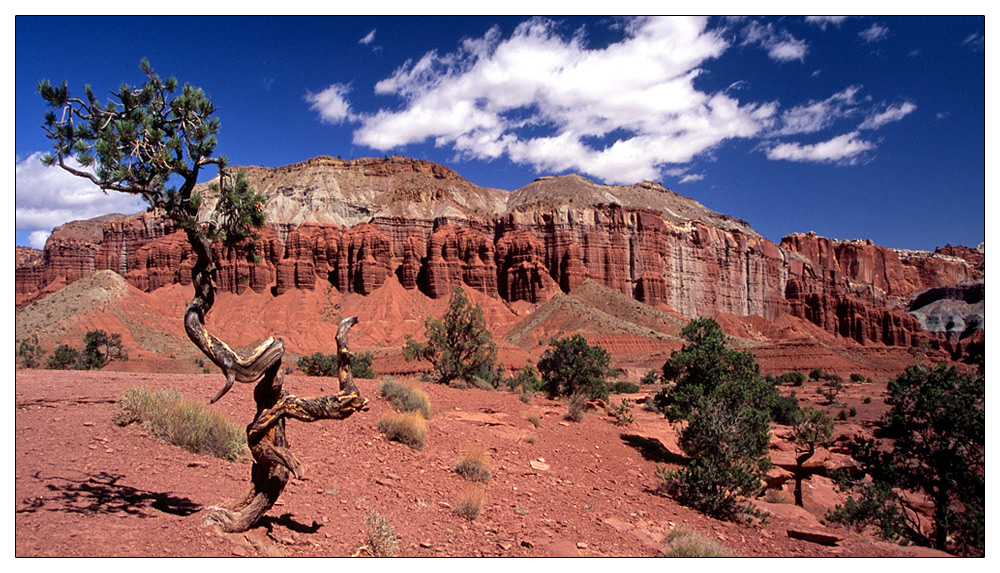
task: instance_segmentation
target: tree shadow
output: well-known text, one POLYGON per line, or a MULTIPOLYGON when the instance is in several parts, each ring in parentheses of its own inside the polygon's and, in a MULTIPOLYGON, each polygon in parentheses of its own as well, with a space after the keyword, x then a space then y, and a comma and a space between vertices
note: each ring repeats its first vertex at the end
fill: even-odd
POLYGON ((634 434, 620 434, 622 440, 635 449, 647 460, 660 463, 666 463, 678 465, 686 465, 690 460, 681 454, 672 452, 661 443, 658 439, 634 434))
POLYGON ((189 498, 175 496, 167 493, 146 491, 117 483, 125 476, 103 472, 95 474, 84 474, 84 478, 76 479, 56 476, 52 477, 41 477, 37 471, 33 478, 46 482, 45 487, 51 494, 23 500, 24 507, 16 510, 17 513, 33 513, 39 511, 50 511, 91 515, 98 514, 113 514, 122 513, 144 518, 153 517, 151 510, 181 516, 188 516, 200 510, 201 506, 193 502, 189 498))
POLYGON ((273 525, 280 525, 292 531, 299 533, 309 534, 317 532, 322 526, 314 520, 310 526, 295 521, 290 513, 286 513, 277 518, 269 517, 264 517, 261 521, 270 531, 273 525))

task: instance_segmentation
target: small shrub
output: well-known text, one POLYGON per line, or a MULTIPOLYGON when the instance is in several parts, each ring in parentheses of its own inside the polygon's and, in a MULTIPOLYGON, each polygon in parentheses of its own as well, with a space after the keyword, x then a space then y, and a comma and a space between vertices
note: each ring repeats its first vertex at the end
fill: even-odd
POLYGON ((615 419, 615 424, 622 426, 629 426, 635 421, 631 413, 632 407, 632 403, 628 398, 623 398, 618 406, 610 406, 610 413, 615 419))
POLYGON ((332 377, 337 376, 338 362, 336 355, 326 355, 320 352, 317 352, 309 356, 301 357, 296 363, 299 369, 308 376, 323 376, 332 377))
POLYGON ((422 449, 426 442, 426 422, 421 413, 414 411, 390 414, 382 418, 377 424, 378 430, 384 434, 387 439, 400 442, 416 450, 422 449))
POLYGON ((809 379, 816 381, 824 379, 828 376, 823 370, 819 368, 814 368, 816 369, 811 370, 809 374, 809 379))
POLYGON ((462 379, 455 378, 449 381, 447 385, 450 388, 462 390, 468 390, 470 386, 462 379))
POLYGON ((51 357, 47 360, 46 368, 51 369, 67 370, 76 366, 79 360, 79 351, 76 349, 65 344, 63 344, 56 347, 51 357))
POLYGON ((684 558, 697 557, 733 557, 732 553, 713 540, 694 532, 678 528, 671 531, 665 538, 664 554, 668 557, 680 557, 684 558))
POLYGON ((518 396, 519 400, 526 404, 530 404, 533 396, 533 394, 527 392, 519 391, 518 396))
POLYGON ((656 385, 661 383, 661 377, 659 373, 654 370, 650 370, 641 378, 640 382, 640 386, 656 385))
POLYGON ((22 367, 27 368, 38 368, 45 353, 39 344, 37 336, 33 334, 21 340, 18 348, 17 355, 21 360, 22 367))
POLYGON ((586 404, 586 399, 585 395, 581 393, 577 393, 571 397, 568 403, 568 410, 566 415, 566 419, 571 421, 578 422, 582 421, 584 416, 586 404))
POLYGON ((777 380, 777 384, 784 384, 797 387, 802 386, 805 382, 807 378, 804 373, 797 371, 787 371, 779 376, 777 380))
POLYGON ((524 438, 525 442, 529 443, 530 444, 535 444, 537 441, 537 436, 533 434, 529 435, 524 438))
POLYGON ((467 479, 472 481, 485 482, 490 480, 492 475, 486 453, 483 447, 478 444, 474 444, 465 449, 454 468, 455 472, 467 479))
POLYGON ((526 413, 526 419, 536 428, 540 427, 541 423, 541 420, 539 415, 535 413, 526 413))
POLYGON ((429 419, 431 416, 431 410, 429 396, 422 390, 417 388, 413 388, 391 381, 385 381, 380 384, 379 389, 380 395, 390 401, 395 409, 401 412, 417 411, 421 413, 423 417, 429 419))
POLYGON ((465 490, 460 494, 455 506, 453 512, 462 517, 471 521, 475 521, 481 513, 483 505, 485 501, 485 489, 481 487, 472 487, 465 490))
POLYGON ((618 381, 613 383, 609 387, 609 394, 632 394, 640 392, 640 387, 633 383, 625 381, 618 381))
POLYGON ((852 373, 850 376, 850 380, 854 383, 863 383, 866 381, 866 377, 864 375, 857 373, 852 373))
POLYGON ((93 330, 86 333, 84 337, 84 349, 80 357, 80 362, 85 369, 101 369, 113 360, 128 360, 128 356, 122 348, 121 335, 117 333, 109 334, 103 330, 93 330))
POLYGON ((364 524, 367 543, 374 557, 393 557, 397 555, 399 539, 396 535, 393 527, 389 524, 387 519, 377 512, 370 509, 364 519, 364 524))
POLYGON ((837 416, 837 420, 840 421, 846 421, 848 418, 848 412, 847 410, 842 408, 838 413, 837 416))
POLYGON ((177 390, 150 390, 142 388, 131 388, 124 393, 116 405, 123 411, 114 417, 114 423, 122 427, 134 422, 142 423, 150 434, 170 444, 182 447, 189 451, 229 460, 239 459, 246 456, 246 435, 244 429, 235 425, 224 416, 199 402, 184 400, 177 390))
POLYGON ((848 413, 850 417, 854 417, 857 416, 857 411, 856 407, 852 406, 851 406, 848 413))
POLYGON ((351 357, 350 362, 351 375, 356 378, 369 379, 375 379, 376 376, 372 368, 372 364, 374 357, 372 352, 365 352, 351 357))
POLYGON ((866 404, 870 404, 872 403, 872 399, 870 396, 863 398, 863 403, 866 404))
POLYGON ((516 374, 516 375, 506 380, 508 387, 513 390, 520 387, 522 392, 527 393, 533 393, 538 391, 542 386, 542 381, 537 370, 533 364, 529 363, 516 374))
POLYGON ((836 375, 832 375, 827 378, 827 381, 819 389, 820 394, 827 400, 826 404, 833 404, 844 386, 841 378, 836 375))
POLYGON ((476 375, 470 377, 468 381, 469 386, 482 390, 493 391, 497 388, 488 380, 476 375))

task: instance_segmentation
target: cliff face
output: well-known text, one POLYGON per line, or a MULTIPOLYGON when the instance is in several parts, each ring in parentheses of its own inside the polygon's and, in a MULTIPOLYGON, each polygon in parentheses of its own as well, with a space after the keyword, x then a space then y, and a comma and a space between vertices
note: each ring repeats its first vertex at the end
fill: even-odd
MULTIPOLYGON (((248 289, 277 296, 326 282, 342 293, 370 294, 394 274, 405 289, 418 289, 432 298, 445 297, 459 285, 508 302, 542 303, 591 279, 650 306, 665 306, 689 318, 724 313, 739 316, 759 315, 771 321, 785 312, 806 319, 831 333, 863 343, 910 345, 921 330, 921 322, 905 312, 910 298, 919 291, 982 278, 984 263, 973 250, 951 247, 939 254, 897 251, 858 241, 837 242, 810 234, 787 236, 779 246, 761 237, 743 221, 715 213, 652 182, 625 186, 600 186, 578 176, 545 177, 513 192, 479 188, 446 168, 425 161, 397 158, 347 161, 327 157, 275 169, 247 167, 252 183, 267 196, 268 225, 261 234, 262 262, 253 265, 218 246, 213 252, 218 268, 217 287, 236 294, 248 289)), ((153 213, 67 224, 53 231, 43 254, 20 256, 15 280, 19 305, 98 270, 112 269, 142 291, 150 291, 174 283, 189 284, 193 256, 183 233, 153 213)), ((216 201, 205 189, 206 210, 216 201)))

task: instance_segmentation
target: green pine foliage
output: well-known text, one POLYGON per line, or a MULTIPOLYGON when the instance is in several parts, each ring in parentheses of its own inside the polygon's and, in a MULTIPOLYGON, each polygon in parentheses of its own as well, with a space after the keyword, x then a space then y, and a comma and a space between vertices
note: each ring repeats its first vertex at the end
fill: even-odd
POLYGON ((438 383, 447 384, 454 380, 471 382, 474 377, 488 376, 490 385, 496 387, 496 362, 497 348, 492 339, 492 332, 487 329, 482 308, 471 303, 462 288, 458 287, 451 294, 448 309, 442 319, 426 319, 425 324, 426 344, 417 342, 412 336, 407 335, 403 353, 405 360, 426 360, 434 366, 434 374, 438 383))
POLYGON ((835 509, 828 518, 859 527, 875 523, 886 538, 898 534, 913 542, 961 555, 982 555, 985 548, 985 381, 981 369, 978 375, 966 375, 944 365, 932 369, 916 366, 909 367, 889 384, 886 402, 890 407, 880 421, 879 440, 856 438, 851 452, 874 485, 856 491, 859 497, 835 509), (920 493, 934 505, 933 529, 929 537, 923 534, 918 524, 912 521, 913 512, 904 510, 907 501, 896 490, 920 493))
POLYGON ((376 375, 372 367, 372 363, 374 359, 373 353, 369 352, 365 352, 351 356, 350 361, 350 368, 353 377, 365 379, 375 379, 376 375))
POLYGON ((33 334, 19 341, 17 355, 20 359, 22 368, 37 368, 41 365, 45 352, 41 347, 38 340, 37 335, 33 334))
POLYGON ((610 367, 610 356, 604 348, 597 345, 591 346, 582 335, 577 334, 570 337, 559 339, 552 339, 538 363, 538 368, 543 381, 542 389, 552 396, 582 394, 589 398, 607 400, 608 396, 607 378, 613 373, 610 367))
POLYGON ((52 354, 48 359, 46 365, 46 369, 56 369, 63 370, 76 368, 78 364, 80 355, 78 350, 66 344, 63 344, 56 347, 52 354))
POLYGON ((658 468, 658 475, 664 482, 664 488, 682 502, 714 517, 733 520, 762 516, 745 500, 756 496, 763 488, 762 480, 771 466, 769 452, 771 409, 780 396, 773 384, 762 377, 754 354, 730 349, 720 326, 711 318, 702 318, 691 321, 681 332, 687 342, 680 351, 675 351, 663 368, 664 378, 675 380, 674 386, 656 395, 657 404, 672 422, 688 422, 679 433, 679 444, 691 461, 687 466, 673 472, 658 468))
POLYGON ((301 371, 308 376, 316 376, 337 377, 338 361, 336 355, 327 355, 320 352, 317 352, 311 355, 302 357, 295 363, 301 371))
POLYGON ((116 333, 109 334, 103 330, 93 330, 86 333, 84 337, 84 349, 80 357, 80 361, 85 369, 101 369, 113 360, 128 360, 128 355, 123 349, 120 334, 116 333))

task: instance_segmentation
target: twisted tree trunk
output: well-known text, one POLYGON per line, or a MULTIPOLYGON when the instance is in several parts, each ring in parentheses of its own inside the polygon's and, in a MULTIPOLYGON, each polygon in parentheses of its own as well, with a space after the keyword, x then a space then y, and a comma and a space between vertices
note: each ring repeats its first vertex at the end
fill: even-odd
POLYGON ((249 529, 274 505, 291 476, 303 478, 303 467, 290 450, 285 434, 285 417, 309 422, 324 419, 343 419, 364 408, 368 401, 360 396, 350 372, 350 351, 348 345, 348 331, 358 320, 356 316, 345 319, 339 325, 337 336, 340 392, 306 400, 284 391, 281 363, 284 352, 283 340, 271 337, 262 342, 246 355, 235 352, 227 344, 208 333, 205 327, 205 318, 214 303, 214 287, 211 280, 214 270, 207 241, 189 232, 189 239, 196 252, 197 260, 192 272, 195 295, 185 312, 185 328, 189 337, 222 371, 226 378, 225 385, 210 402, 215 402, 228 392, 234 382, 255 383, 254 394, 257 411, 252 421, 247 427, 247 441, 254 459, 251 471, 251 487, 243 497, 207 509, 207 520, 216 523, 226 532, 241 532, 249 529))

